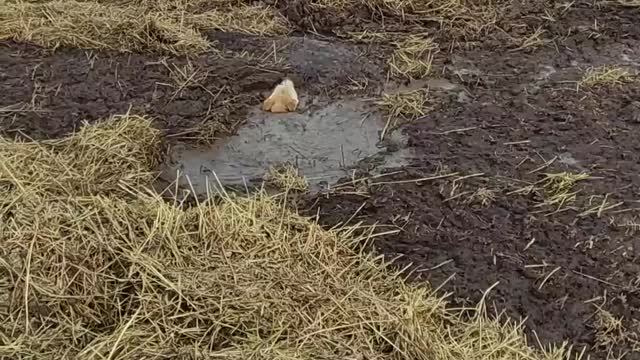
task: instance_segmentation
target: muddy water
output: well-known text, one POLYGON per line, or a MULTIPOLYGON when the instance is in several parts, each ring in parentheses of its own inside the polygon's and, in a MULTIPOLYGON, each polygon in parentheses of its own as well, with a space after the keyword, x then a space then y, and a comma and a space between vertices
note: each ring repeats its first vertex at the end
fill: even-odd
POLYGON ((211 147, 189 147, 185 145, 173 148, 161 178, 166 181, 174 182, 179 171, 179 184, 192 189, 199 195, 218 187, 218 180, 224 186, 240 185, 241 187, 259 185, 268 167, 288 162, 296 164, 301 174, 307 178, 313 191, 321 190, 343 177, 349 175, 367 160, 374 160, 378 168, 404 165, 409 155, 403 145, 405 140, 398 130, 382 142, 379 138, 385 123, 381 114, 374 111, 372 105, 362 100, 351 100, 339 102, 303 105, 296 113, 282 114, 272 114, 256 109, 250 113, 248 121, 238 131, 236 135, 218 141, 211 147))

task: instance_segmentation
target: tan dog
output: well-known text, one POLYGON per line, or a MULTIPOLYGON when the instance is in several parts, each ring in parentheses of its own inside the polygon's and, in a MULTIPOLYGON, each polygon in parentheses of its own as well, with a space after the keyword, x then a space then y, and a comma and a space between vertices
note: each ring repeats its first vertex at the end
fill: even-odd
POLYGON ((262 108, 265 111, 269 111, 275 113, 283 113, 295 111, 299 102, 296 90, 292 81, 288 79, 284 79, 281 83, 276 86, 273 92, 264 102, 262 108))

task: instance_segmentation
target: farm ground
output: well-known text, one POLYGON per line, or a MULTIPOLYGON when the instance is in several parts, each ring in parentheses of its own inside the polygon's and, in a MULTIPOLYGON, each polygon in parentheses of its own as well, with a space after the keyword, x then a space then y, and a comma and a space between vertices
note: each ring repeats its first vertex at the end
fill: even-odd
MULTIPOLYGON (((364 167, 327 193, 305 195, 298 208, 329 227, 347 222, 379 225, 390 234, 376 238, 375 248, 409 269, 411 281, 428 281, 432 287, 449 293, 453 307, 470 306, 480 301, 488 288, 487 302, 514 319, 524 318, 530 341, 546 344, 568 341, 580 350, 585 345, 592 359, 640 359, 640 191, 640 80, 640 4, 611 2, 533 3, 501 2, 475 7, 452 1, 439 8, 388 2, 273 2, 261 19, 243 27, 235 17, 195 17, 191 20, 198 33, 159 35, 148 26, 136 37, 96 42, 92 34, 54 41, 34 29, 0 30, 0 131, 8 137, 59 138, 79 128, 83 120, 94 122, 114 114, 143 113, 151 116, 170 142, 212 142, 237 130, 247 114, 282 76, 290 76, 304 95, 334 102, 349 97, 380 97, 389 77, 398 84, 406 80, 407 71, 423 72, 424 78, 442 78, 455 85, 455 89, 431 89, 419 112, 404 111, 404 121, 396 130, 406 134, 413 155, 408 166, 383 170, 390 175, 372 177, 364 167), (423 44, 430 37, 433 46, 423 49, 406 39, 423 44), (133 52, 122 53, 119 45, 132 44, 133 52), (213 47, 206 51, 190 51, 207 43, 213 47)), ((188 9, 195 15, 213 10, 203 4, 188 9)))

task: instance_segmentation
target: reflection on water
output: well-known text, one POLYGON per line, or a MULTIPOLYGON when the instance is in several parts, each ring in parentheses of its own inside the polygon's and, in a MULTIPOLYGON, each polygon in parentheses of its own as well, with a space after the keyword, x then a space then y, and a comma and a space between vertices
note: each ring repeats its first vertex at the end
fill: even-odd
MULTIPOLYGON (((307 177, 313 190, 318 190, 318 186, 324 183, 330 184, 351 173, 352 169, 363 159, 385 151, 379 142, 379 134, 384 125, 381 115, 371 111, 370 105, 358 100, 353 100, 320 105, 315 105, 298 113, 274 114, 256 110, 234 136, 221 140, 208 147, 190 147, 184 146, 173 148, 170 162, 166 164, 161 177, 167 181, 174 182, 177 170, 181 173, 180 184, 187 185, 186 176, 198 195, 206 192, 208 182, 210 187, 216 183, 216 176, 223 185, 242 185, 261 180, 267 169, 271 166, 287 162, 296 164, 301 174, 307 177)), ((403 165, 404 157, 395 153, 388 156, 381 155, 382 165, 391 166, 403 165)), ((401 134, 393 134, 397 139, 401 134)))

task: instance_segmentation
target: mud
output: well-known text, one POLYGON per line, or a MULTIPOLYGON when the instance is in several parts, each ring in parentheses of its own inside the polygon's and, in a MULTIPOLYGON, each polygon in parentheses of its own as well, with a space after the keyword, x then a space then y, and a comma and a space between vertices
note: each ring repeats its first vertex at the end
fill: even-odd
POLYGON ((147 114, 155 119, 159 128, 165 129, 170 137, 178 136, 185 140, 199 138, 198 130, 204 125, 216 130, 207 140, 212 141, 219 137, 232 133, 247 117, 249 109, 258 105, 285 75, 295 80, 297 90, 309 94, 339 96, 353 94, 367 94, 377 91, 384 76, 375 59, 367 60, 363 48, 336 47, 333 51, 329 42, 300 38, 279 39, 275 55, 269 54, 274 44, 270 41, 249 36, 235 37, 235 48, 229 35, 210 33, 211 38, 226 39, 227 51, 218 51, 193 58, 157 58, 146 55, 88 51, 73 49, 59 49, 55 52, 28 45, 0 41, 0 109, 0 132, 12 136, 22 134, 32 138, 60 137, 73 131, 84 121, 93 122, 113 114, 122 114, 128 111, 147 114), (353 85, 367 78, 367 86, 353 85))
POLYGON ((170 157, 162 172, 161 179, 172 184, 179 173, 179 187, 194 190, 197 195, 206 195, 208 191, 215 191, 220 185, 242 187, 260 186, 263 181, 263 176, 271 166, 276 166, 286 163, 294 164, 309 182, 311 191, 324 191, 342 177, 348 176, 375 160, 377 166, 404 166, 409 154, 405 148, 406 140, 398 132, 381 141, 381 134, 385 124, 382 114, 369 103, 356 99, 327 102, 315 101, 308 97, 301 97, 300 107, 296 112, 287 114, 275 114, 255 109, 249 114, 248 119, 235 135, 217 142, 209 147, 182 145, 170 150, 170 157))
POLYGON ((429 17, 401 19, 358 5, 341 14, 313 6, 311 1, 272 2, 293 25, 296 35, 288 38, 259 38, 236 34, 209 33, 221 51, 190 59, 172 58, 160 59, 144 55, 60 49, 54 53, 24 44, 0 42, 0 132, 6 136, 59 137, 75 129, 82 120, 92 121, 128 111, 148 113, 166 131, 178 163, 185 165, 185 172, 199 178, 213 168, 219 177, 234 184, 257 176, 268 164, 296 160, 306 175, 331 187, 306 198, 301 210, 329 226, 348 221, 379 224, 389 234, 376 239, 374 246, 389 258, 400 256, 398 266, 410 265, 411 279, 450 292, 451 306, 475 304, 489 287, 488 303, 515 319, 524 318, 532 343, 551 344, 566 340, 580 349, 585 346, 592 359, 640 359, 640 243, 638 239, 640 199, 640 82, 576 91, 583 72, 591 66, 614 65, 640 71, 640 15, 637 8, 575 1, 568 6, 538 2, 513 2, 495 22, 493 30, 466 34, 443 28, 429 17), (434 61, 434 79, 422 82, 387 84, 384 63, 389 47, 357 44, 343 40, 346 32, 368 30, 413 32, 418 25, 433 32, 442 49, 434 61), (375 144, 380 126, 376 113, 355 99, 368 99, 385 90, 428 87, 437 107, 431 114, 399 129, 394 143, 375 144), (591 179, 576 184, 576 200, 561 211, 540 205, 546 195, 540 191, 524 191, 548 174, 563 171, 591 173, 591 179), (279 117, 254 111, 282 75, 292 77, 308 103, 297 113, 279 117), (621 319, 625 330, 611 345, 604 344, 595 319, 600 308, 621 319), (191 66, 203 74, 197 83, 179 87, 170 69, 191 66), (209 135, 213 146, 194 148, 195 130, 204 124, 218 130, 209 135), (542 29, 544 47, 518 50, 520 38, 542 29), (437 180, 415 180, 452 174, 437 180))
POLYGON ((464 100, 454 96, 440 98, 441 106, 423 120, 406 126, 404 130, 418 159, 402 169, 387 169, 392 175, 369 183, 367 190, 356 186, 344 189, 345 193, 311 197, 307 212, 329 226, 349 220, 382 226, 381 231, 395 230, 399 233, 375 239, 375 247, 390 259, 400 256, 397 266, 409 266, 412 281, 425 281, 449 293, 452 306, 474 305, 495 284, 487 296, 488 303, 515 319, 525 318, 532 342, 558 343, 566 339, 579 348, 586 347, 593 360, 626 354, 624 359, 639 359, 637 321, 640 317, 640 247, 636 225, 640 209, 640 144, 637 140, 640 130, 639 113, 640 83, 576 91, 576 85, 587 68, 600 65, 615 65, 638 71, 636 60, 640 58, 640 37, 618 41, 587 42, 528 53, 503 54, 497 62, 494 51, 474 50, 447 55, 443 60, 444 76, 468 94, 464 100), (544 173, 589 172, 593 178, 575 186, 580 191, 575 202, 561 212, 539 206, 545 196, 542 192, 517 193, 526 187, 541 180, 544 173), (613 348, 603 345, 595 320, 599 307, 622 319, 626 333, 613 348), (612 210, 587 216, 580 215, 586 210, 601 207, 606 195, 606 206, 617 204, 612 210), (452 173, 460 173, 444 180, 418 181, 412 180, 452 173))
POLYGON ((248 53, 259 59, 271 60, 281 64, 285 64, 285 76, 289 77, 297 84, 304 84, 307 94, 331 96, 335 96, 360 90, 378 91, 383 84, 386 76, 383 66, 384 54, 364 46, 327 40, 321 40, 306 36, 285 38, 269 38, 230 33, 213 32, 208 34, 208 38, 213 41, 221 48, 228 52, 235 53, 248 53))

